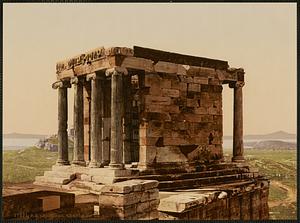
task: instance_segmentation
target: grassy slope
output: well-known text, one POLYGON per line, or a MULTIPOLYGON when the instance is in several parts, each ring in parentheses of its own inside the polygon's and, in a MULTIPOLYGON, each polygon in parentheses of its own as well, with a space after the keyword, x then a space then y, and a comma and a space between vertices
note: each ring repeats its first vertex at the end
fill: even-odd
POLYGON ((50 170, 52 165, 55 164, 57 157, 57 152, 52 152, 34 147, 31 147, 24 150, 4 151, 3 154, 3 182, 17 183, 21 182, 34 181, 35 176, 42 175, 45 170, 50 170))
POLYGON ((296 158, 296 150, 262 150, 256 149, 254 150, 249 150, 245 151, 246 157, 250 165, 259 169, 259 171, 269 178, 271 182, 269 194, 269 202, 274 202, 279 204, 270 208, 270 219, 296 219, 296 208, 297 206, 295 202, 291 203, 281 202, 288 198, 288 195, 286 190, 271 183, 277 181, 289 187, 296 192, 296 176, 297 172, 296 167, 297 167, 296 158))

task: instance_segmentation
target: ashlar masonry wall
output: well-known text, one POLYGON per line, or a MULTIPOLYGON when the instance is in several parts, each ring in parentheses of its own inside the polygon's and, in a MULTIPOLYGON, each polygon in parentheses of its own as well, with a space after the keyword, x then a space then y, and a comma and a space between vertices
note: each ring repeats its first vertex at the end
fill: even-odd
MULTIPOLYGON (((195 161, 202 162, 218 161, 223 159, 222 150, 222 86, 217 74, 214 69, 202 68, 186 74, 146 73, 140 76, 140 82, 141 90, 139 94, 141 102, 139 134, 140 156, 140 167, 148 167, 171 163, 176 163, 180 165, 184 163, 193 164, 195 161)), ((191 168, 192 165, 187 165, 191 168)))

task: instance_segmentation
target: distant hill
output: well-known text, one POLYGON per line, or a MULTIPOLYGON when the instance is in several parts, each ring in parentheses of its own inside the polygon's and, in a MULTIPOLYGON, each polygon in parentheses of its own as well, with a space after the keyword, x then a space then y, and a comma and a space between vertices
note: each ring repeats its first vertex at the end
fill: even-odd
POLYGON ((296 149, 296 143, 280 141, 281 140, 265 140, 267 141, 251 142, 244 142, 244 146, 253 148, 262 149, 296 149))
POLYGON ((35 134, 31 134, 15 133, 9 133, 7 134, 3 134, 3 137, 6 138, 44 138, 48 135, 35 134))
MULTIPOLYGON (((296 134, 292 134, 282 131, 278 131, 269 134, 259 135, 244 135, 244 139, 247 140, 258 139, 256 140, 273 139, 295 139, 296 141, 296 134)), ((225 136, 222 138, 227 139, 232 139, 232 136, 225 136)))

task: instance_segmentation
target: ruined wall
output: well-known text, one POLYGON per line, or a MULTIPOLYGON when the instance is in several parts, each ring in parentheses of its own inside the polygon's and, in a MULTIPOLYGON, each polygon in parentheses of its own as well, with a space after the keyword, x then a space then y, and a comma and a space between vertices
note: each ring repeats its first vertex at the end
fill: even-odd
POLYGON ((222 86, 215 72, 209 72, 213 69, 206 69, 204 68, 189 75, 182 75, 159 73, 147 73, 139 76, 141 88, 139 94, 141 102, 140 115, 140 128, 139 130, 140 138, 139 142, 140 146, 140 166, 153 166, 164 163, 188 163, 201 162, 205 163, 222 159, 222 86))

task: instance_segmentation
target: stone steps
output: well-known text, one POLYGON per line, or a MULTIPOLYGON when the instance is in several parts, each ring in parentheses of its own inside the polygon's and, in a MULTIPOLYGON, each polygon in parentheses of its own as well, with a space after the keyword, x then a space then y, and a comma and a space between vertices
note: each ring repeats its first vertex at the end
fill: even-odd
POLYGON ((140 176, 139 179, 154 179, 154 178, 159 181, 177 180, 184 179, 196 178, 209 177, 219 176, 226 175, 234 174, 243 173, 240 169, 234 168, 231 169, 223 170, 208 171, 189 173, 172 174, 162 175, 156 175, 144 176, 140 176))
POLYGON ((235 174, 219 176, 209 177, 195 178, 191 179, 187 179, 168 181, 160 181, 159 184, 158 188, 161 190, 173 190, 177 189, 194 188, 199 188, 204 186, 217 185, 218 185, 226 183, 231 183, 245 180, 254 179, 253 174, 254 173, 242 173, 240 174, 235 174))
POLYGON ((69 172, 53 171, 45 171, 44 174, 45 177, 55 177, 64 178, 72 180, 76 178, 76 174, 73 174, 69 172))
POLYGON ((35 182, 38 183, 38 182, 47 183, 51 183, 56 184, 63 185, 67 184, 73 180, 69 178, 59 177, 54 177, 50 176, 52 177, 42 176, 36 176, 35 178, 35 182))
MULTIPOLYGON (((211 177, 227 175, 244 173, 249 172, 245 170, 240 168, 232 168, 230 169, 224 169, 218 170, 206 171, 187 173, 166 174, 160 175, 161 174, 152 175, 148 175, 136 176, 133 178, 138 179, 150 180, 154 179, 160 181, 170 181, 186 179, 191 179, 207 177, 211 177)), ((131 179, 133 177, 117 177, 117 182, 131 179)))

